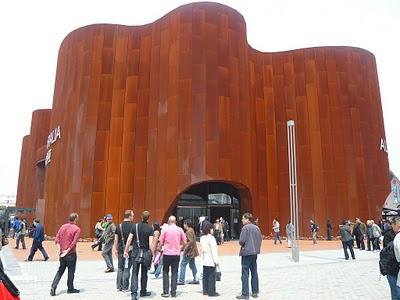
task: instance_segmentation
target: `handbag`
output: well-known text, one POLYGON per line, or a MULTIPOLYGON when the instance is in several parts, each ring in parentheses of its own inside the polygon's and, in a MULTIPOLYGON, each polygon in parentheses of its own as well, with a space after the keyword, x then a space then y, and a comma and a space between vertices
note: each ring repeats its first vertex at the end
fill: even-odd
POLYGON ((216 266, 215 271, 215 275, 216 281, 221 281, 221 271, 219 266, 216 266))
POLYGON ((138 233, 138 224, 136 224, 136 232, 137 242, 136 240, 139 249, 136 257, 135 258, 135 262, 149 268, 151 267, 152 259, 152 253, 150 249, 142 249, 144 248, 140 247, 140 243, 138 233))

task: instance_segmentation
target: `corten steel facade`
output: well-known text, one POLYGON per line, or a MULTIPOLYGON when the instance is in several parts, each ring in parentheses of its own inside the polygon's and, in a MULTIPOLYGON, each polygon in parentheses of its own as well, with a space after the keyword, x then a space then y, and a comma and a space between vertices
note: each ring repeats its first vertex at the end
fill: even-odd
MULTIPOLYGON (((250 47, 247 41, 245 20, 236 10, 214 3, 196 3, 180 7, 151 24, 141 26, 93 25, 75 30, 64 39, 59 52, 53 107, 48 131, 60 125, 62 137, 51 146, 53 159, 46 169, 45 186, 45 224, 49 233, 54 234, 69 212, 78 211, 84 236, 92 235, 96 219, 107 213, 112 213, 118 221, 126 208, 133 208, 138 215, 144 209, 151 211, 153 220, 165 220, 174 209, 180 194, 196 183, 207 181, 222 181, 232 183, 241 194, 241 212, 251 210, 259 219, 262 231, 267 234, 271 231, 272 218, 278 217, 284 225, 289 217, 288 159, 286 121, 292 119, 296 122, 298 187, 302 236, 309 233, 309 218, 314 217, 323 231, 327 218, 336 224, 344 218, 376 218, 380 215, 383 202, 389 191, 387 154, 379 149, 379 142, 385 135, 376 67, 374 56, 366 50, 349 47, 322 47, 273 53, 262 53, 250 47)), ((25 185, 27 170, 33 165, 26 147, 33 134, 24 139, 18 194, 30 192, 30 185, 25 185)))
POLYGON ((25 208, 33 208, 36 210, 35 214, 26 214, 23 216, 31 219, 35 216, 39 218, 44 218, 44 182, 45 170, 43 161, 45 153, 45 142, 48 136, 51 114, 50 108, 33 111, 32 116, 30 134, 23 138, 21 154, 20 166, 17 196, 16 202, 18 207, 25 208))

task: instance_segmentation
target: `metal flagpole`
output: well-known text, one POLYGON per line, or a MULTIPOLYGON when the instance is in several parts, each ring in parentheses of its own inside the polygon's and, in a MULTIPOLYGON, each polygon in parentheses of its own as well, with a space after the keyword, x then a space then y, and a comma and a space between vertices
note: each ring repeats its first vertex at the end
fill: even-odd
POLYGON ((292 258, 294 262, 299 262, 299 247, 298 243, 299 239, 299 232, 298 209, 297 186, 296 154, 295 133, 294 121, 290 119, 287 123, 288 150, 289 179, 290 199, 290 210, 291 222, 294 228, 294 231, 292 245, 292 258))

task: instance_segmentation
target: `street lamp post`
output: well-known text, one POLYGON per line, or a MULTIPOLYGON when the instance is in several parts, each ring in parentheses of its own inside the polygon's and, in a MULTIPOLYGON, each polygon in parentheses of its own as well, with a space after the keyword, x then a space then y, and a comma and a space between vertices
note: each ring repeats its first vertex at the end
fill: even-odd
POLYGON ((292 247, 292 258, 294 262, 299 262, 299 247, 298 243, 299 239, 299 230, 298 209, 297 186, 296 156, 295 128, 294 120, 288 120, 287 123, 288 150, 289 179, 290 199, 290 210, 291 222, 294 228, 292 247))

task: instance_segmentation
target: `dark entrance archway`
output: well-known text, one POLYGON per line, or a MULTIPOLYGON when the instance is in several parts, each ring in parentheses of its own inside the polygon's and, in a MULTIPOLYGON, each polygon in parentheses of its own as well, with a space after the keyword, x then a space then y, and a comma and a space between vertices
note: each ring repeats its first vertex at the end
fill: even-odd
POLYGON ((222 217, 228 224, 228 237, 234 239, 239 237, 241 222, 241 215, 243 212, 251 209, 251 196, 248 188, 243 185, 236 183, 224 181, 207 181, 194 184, 178 195, 174 202, 175 204, 171 212, 177 216, 178 224, 181 225, 185 219, 192 219, 196 233, 199 234, 199 217, 206 216, 210 222, 214 222, 218 218, 222 217))

